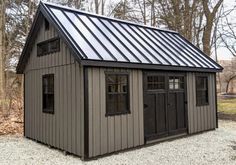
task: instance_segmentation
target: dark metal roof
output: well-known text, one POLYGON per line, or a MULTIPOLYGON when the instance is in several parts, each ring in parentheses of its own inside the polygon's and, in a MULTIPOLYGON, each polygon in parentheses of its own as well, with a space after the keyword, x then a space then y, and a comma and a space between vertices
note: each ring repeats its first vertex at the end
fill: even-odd
MULTIPOLYGON (((109 66, 138 68, 155 69, 186 70, 184 71, 203 71, 214 72, 221 71, 223 68, 184 38, 176 32, 168 30, 158 29, 153 27, 136 24, 129 22, 92 14, 69 8, 47 3, 42 3, 41 1, 39 9, 42 13, 56 28, 59 31, 61 36, 73 51, 76 59, 78 59, 82 65, 95 66, 109 66)), ((21 65, 26 52, 24 49, 17 69, 20 72, 22 72, 21 65)), ((27 49, 27 41, 25 46, 27 49)))

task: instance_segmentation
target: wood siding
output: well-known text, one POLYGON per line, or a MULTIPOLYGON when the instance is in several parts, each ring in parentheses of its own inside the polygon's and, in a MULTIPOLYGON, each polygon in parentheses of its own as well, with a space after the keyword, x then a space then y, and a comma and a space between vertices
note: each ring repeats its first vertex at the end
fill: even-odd
POLYGON ((212 73, 202 73, 203 75, 207 75, 208 77, 208 91, 209 105, 203 106, 196 106, 196 74, 200 75, 198 74, 200 73, 187 73, 187 87, 188 107, 188 130, 190 134, 203 131, 212 129, 216 128, 216 115, 215 90, 215 80, 214 76, 216 76, 212 73))
POLYGON ((64 65, 68 65, 76 62, 75 58, 71 54, 69 49, 65 43, 60 38, 60 52, 52 53, 43 56, 37 57, 37 43, 39 43, 46 40, 57 37, 59 36, 55 28, 52 26, 49 27, 49 30, 45 31, 44 29, 44 25, 41 25, 34 43, 32 43, 31 54, 29 58, 24 72, 28 72, 30 70, 42 69, 44 68, 60 66, 64 65))
POLYGON ((143 113, 143 85, 142 70, 120 69, 91 68, 88 68, 88 82, 89 116, 89 157, 93 157, 95 156, 113 152, 125 149, 145 144, 144 143, 143 113), (112 116, 105 116, 106 111, 105 74, 106 71, 123 72, 129 72, 130 102, 130 109, 131 113, 127 114, 112 116))
POLYGON ((44 31, 44 26, 42 25, 40 29, 33 45, 31 54, 26 67, 25 73, 25 136, 66 151, 83 157, 84 139, 84 110, 84 99, 83 76, 83 69, 79 63, 75 62, 74 58, 65 44, 61 41, 61 48, 60 52, 50 54, 45 56, 37 57, 37 43, 58 36, 57 33, 51 25, 49 31, 44 31), (45 74, 54 74, 54 104, 55 102, 54 114, 42 113, 42 76, 45 74))

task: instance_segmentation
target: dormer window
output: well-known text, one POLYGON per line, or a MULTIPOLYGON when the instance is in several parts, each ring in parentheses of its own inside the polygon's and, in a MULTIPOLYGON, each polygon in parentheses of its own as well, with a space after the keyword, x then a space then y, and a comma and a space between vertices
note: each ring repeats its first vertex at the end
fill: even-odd
POLYGON ((52 53, 59 52, 60 50, 60 39, 58 38, 54 38, 47 40, 37 44, 37 56, 42 56, 52 53))

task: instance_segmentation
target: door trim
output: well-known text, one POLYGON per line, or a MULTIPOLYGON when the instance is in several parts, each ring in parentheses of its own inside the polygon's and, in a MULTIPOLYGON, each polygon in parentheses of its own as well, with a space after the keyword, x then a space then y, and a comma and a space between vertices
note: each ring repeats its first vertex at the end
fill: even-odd
MULTIPOLYGON (((183 76, 184 78, 184 99, 185 117, 185 124, 186 124, 185 128, 179 129, 175 131, 169 132, 169 130, 166 132, 162 132, 164 133, 150 135, 148 136, 144 134, 144 140, 146 144, 149 141, 157 140, 159 139, 171 137, 173 136, 173 138, 179 135, 184 134, 188 134, 189 125, 188 124, 188 103, 187 84, 187 74, 186 72, 182 72, 164 71, 156 71, 150 70, 152 71, 143 71, 143 98, 145 98, 147 94, 146 89, 147 91, 147 79, 146 79, 148 75, 155 76, 153 75, 169 77, 170 76, 183 76), (179 133, 174 133, 177 132, 179 133)), ((165 78, 165 92, 163 90, 163 93, 166 93, 165 99, 168 101, 169 89, 169 85, 168 78, 165 78)), ((167 123, 166 128, 169 129, 169 125, 167 121, 168 116, 168 106, 167 104, 165 105, 166 111, 166 121, 167 123)), ((143 112, 143 120, 144 120, 143 125, 144 130, 145 128, 145 116, 143 112)), ((143 105, 143 111, 144 111, 145 108, 143 103, 143 105)), ((153 92, 154 94, 154 91, 153 92)), ((160 92, 161 94, 161 91, 160 92)))

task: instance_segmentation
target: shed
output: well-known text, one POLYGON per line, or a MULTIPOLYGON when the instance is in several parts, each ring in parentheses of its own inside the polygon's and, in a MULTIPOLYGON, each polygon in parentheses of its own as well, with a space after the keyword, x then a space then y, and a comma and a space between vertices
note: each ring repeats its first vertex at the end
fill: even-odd
POLYGON ((92 14, 69 8, 48 3, 40 2, 32 27, 30 31, 17 67, 17 74, 24 74, 25 93, 24 98, 24 136, 79 156, 86 159, 144 145, 158 141, 199 132, 215 129, 217 125, 216 72, 222 71, 223 68, 175 31, 165 30, 92 14))

